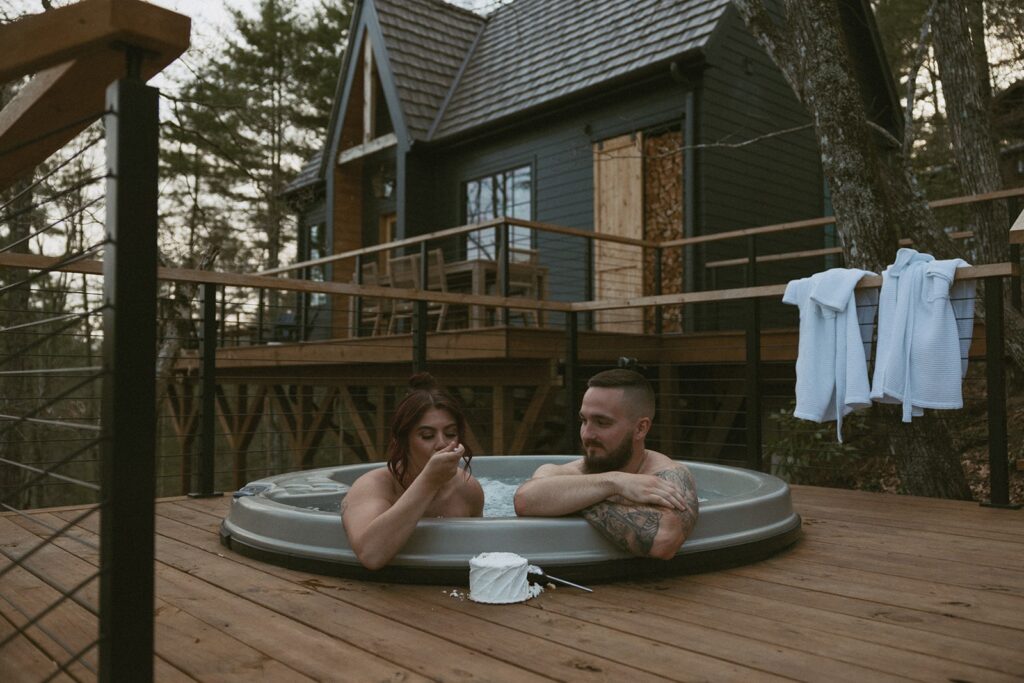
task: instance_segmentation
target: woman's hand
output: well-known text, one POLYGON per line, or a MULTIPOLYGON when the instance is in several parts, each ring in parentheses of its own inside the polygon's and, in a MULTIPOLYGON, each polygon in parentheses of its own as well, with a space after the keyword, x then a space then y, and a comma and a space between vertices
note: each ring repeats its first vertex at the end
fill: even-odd
POLYGON ((454 477, 459 470, 458 464, 465 451, 464 446, 453 442, 442 450, 435 452, 427 462, 419 476, 425 479, 425 483, 433 490, 439 489, 454 477))

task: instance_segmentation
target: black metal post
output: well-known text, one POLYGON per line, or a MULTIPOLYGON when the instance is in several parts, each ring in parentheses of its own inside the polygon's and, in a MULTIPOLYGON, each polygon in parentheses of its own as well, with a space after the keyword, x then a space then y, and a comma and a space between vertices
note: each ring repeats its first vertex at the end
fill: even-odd
MULTIPOLYGON (((662 279, 663 257, 663 251, 662 247, 658 246, 654 248, 654 265, 653 269, 654 285, 654 294, 658 295, 662 294, 662 279)), ((660 335, 663 333, 663 311, 661 306, 654 307, 654 333, 660 335)))
POLYGON ((138 77, 141 54, 132 48, 128 53, 128 78, 116 82, 107 89, 105 124, 108 163, 106 237, 104 260, 103 362, 104 366, 102 409, 99 635, 99 681, 153 681, 154 529, 156 418, 155 369, 156 365, 157 265, 158 90, 145 85, 138 77))
POLYGON ((413 342, 413 372, 425 372, 427 368, 427 301, 417 301, 414 303, 415 313, 413 320, 412 338, 413 342))
MULTIPOLYGON (((746 413, 747 463, 750 469, 759 470, 763 469, 762 445, 760 329, 760 299, 752 296, 749 300, 749 311, 746 334, 746 413)), ((748 262, 746 278, 748 286, 757 286, 757 269, 756 265, 757 247, 755 235, 749 235, 748 240, 748 262)))
POLYGON ((227 338, 226 332, 227 318, 227 296, 226 287, 221 287, 219 305, 220 306, 219 321, 220 326, 218 340, 219 345, 224 345, 227 338))
POLYGON ((573 311, 566 313, 566 345, 563 377, 566 401, 566 421, 565 446, 567 454, 576 454, 579 450, 579 431, 577 427, 579 411, 579 405, 576 393, 576 388, 578 380, 578 313, 573 311))
MULTIPOLYGON (((497 278, 497 292, 503 297, 507 298, 509 295, 509 264, 510 258, 509 227, 507 223, 502 222, 497 228, 498 269, 497 278)), ((509 309, 504 307, 501 311, 501 319, 500 324, 509 325, 509 309)))
MULTIPOLYGON (((358 338, 361 334, 362 306, 362 297, 357 296, 353 298, 353 316, 352 335, 358 338)), ((355 263, 356 283, 360 286, 364 284, 363 279, 363 255, 360 254, 355 257, 355 263)))
MULTIPOLYGON (((1024 310, 1022 307, 1022 279, 1020 275, 1010 277, 1011 289, 1011 302, 1015 310, 1020 311, 1024 310)), ((1019 244, 1010 244, 1010 261, 1019 267, 1021 263, 1021 250, 1019 244)))
POLYGON ((220 496, 221 492, 215 492, 215 411, 217 334, 216 285, 212 283, 203 283, 200 298, 202 313, 199 345, 200 367, 199 374, 200 396, 200 425, 198 467, 198 491, 188 494, 192 497, 200 498, 220 496))
POLYGON ((265 305, 265 289, 261 288, 259 290, 259 295, 257 317, 257 336, 256 340, 257 344, 262 344, 264 341, 264 335, 265 313, 264 309, 265 305))
POLYGON ((986 354, 989 458, 990 462, 990 500, 980 504, 984 506, 1019 510, 1020 504, 1011 505, 1009 499, 1009 482, 1005 377, 1004 314, 1002 282, 1000 277, 989 277, 984 280, 986 343, 986 354))

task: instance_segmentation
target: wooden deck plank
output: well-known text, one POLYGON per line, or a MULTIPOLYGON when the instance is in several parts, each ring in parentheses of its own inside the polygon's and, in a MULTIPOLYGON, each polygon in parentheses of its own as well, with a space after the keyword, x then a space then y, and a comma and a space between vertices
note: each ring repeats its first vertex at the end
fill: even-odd
MULTIPOLYGON (((20 636, 0 648, 0 679, 8 683, 36 683, 58 669, 59 665, 42 650, 26 638, 20 636)), ((16 630, 16 626, 0 613, 0 640, 5 639, 16 630)), ((68 674, 62 673, 54 676, 53 680, 62 683, 75 681, 68 674)))
MULTIPOLYGON (((767 680, 774 678, 714 659, 698 652, 677 652, 672 648, 662 648, 654 661, 645 654, 645 643, 629 634, 591 627, 583 644, 575 636, 589 625, 570 618, 555 620, 550 613, 538 610, 511 610, 454 599, 439 588, 411 586, 391 587, 382 584, 349 582, 292 571, 235 555, 237 561, 259 567, 282 578, 312 577, 301 581, 305 585, 314 585, 325 591, 338 590, 338 586, 359 587, 359 604, 404 623, 431 623, 438 619, 449 620, 451 616, 438 613, 439 609, 484 620, 503 629, 493 635, 487 625, 474 622, 470 632, 480 633, 493 649, 495 641, 515 640, 513 656, 524 647, 530 651, 531 665, 536 663, 552 674, 575 678, 610 677, 618 679, 629 673, 620 670, 624 664, 650 678, 657 676, 675 677, 683 669, 692 677, 703 677, 714 680, 741 675, 767 680), (410 609, 412 600, 424 601, 434 608, 432 613, 424 614, 422 609, 410 609), (556 650, 555 659, 544 650, 553 648, 552 643, 562 643, 567 651, 556 650), (392 596, 395 588, 402 593, 402 602, 396 605, 392 596), (519 634, 508 634, 503 627, 513 627, 519 634), (536 635, 543 639, 539 644, 533 640, 536 635), (570 647, 577 650, 574 656, 570 647)), ((221 549, 215 535, 223 514, 210 514, 211 510, 226 510, 227 504, 225 500, 175 501, 173 515, 183 514, 193 528, 210 534, 205 542, 197 542, 194 534, 188 536, 188 541, 213 552, 221 549)))
MULTIPOLYGON (((445 680, 927 680, 1011 681, 1024 678, 1024 569, 1019 562, 1024 546, 1020 513, 979 508, 977 504, 794 486, 794 504, 806 522, 804 538, 794 547, 765 561, 706 574, 600 585, 592 596, 561 588, 517 606, 480 605, 452 595, 450 588, 367 583, 313 575, 262 563, 223 549, 216 532, 232 498, 167 500, 157 503, 157 669, 160 680, 237 680, 261 676, 278 679, 445 680)), ((95 569, 96 550, 74 540, 94 541, 99 519, 91 517, 39 554, 61 587, 95 569)), ((24 637, 0 650, 0 673, 10 660, 36 681, 54 669, 47 653, 24 637)), ((0 545, 25 547, 49 533, 30 520, 0 515, 0 545)), ((32 516, 52 526, 77 514, 74 509, 39 511, 32 516)), ((24 575, 14 590, 20 600, 40 583, 24 575)), ((11 627, 0 600, 0 639, 11 627)), ((11 591, 5 575, 2 593, 11 591)))
MULTIPOLYGON (((256 675, 263 675, 273 680, 306 681, 313 680, 282 664, 277 660, 269 658, 229 636, 217 627, 206 624, 158 597, 155 604, 155 634, 156 649, 164 659, 178 669, 201 680, 245 681, 256 675), (231 659, 224 657, 222 653, 231 653, 231 659)), ((59 571, 61 587, 68 588, 97 570, 98 551, 75 541, 67 535, 59 538, 29 561, 52 569, 52 573, 59 571)), ((88 602, 95 603, 99 587, 93 582, 83 593, 88 602)), ((95 638, 96 619, 88 614, 92 628, 91 638, 95 638)), ((86 523, 98 524, 98 519, 94 516, 87 519, 86 523)), ((31 525, 30 521, 19 519, 18 524, 31 525)), ((78 538, 88 538, 79 531, 78 538)), ((72 518, 75 513, 62 513, 72 518)))
POLYGON ((774 674, 801 681, 827 680, 860 683, 865 680, 892 681, 900 679, 880 671, 866 668, 856 664, 842 663, 811 650, 815 645, 829 650, 834 646, 823 643, 807 643, 805 648, 779 647, 747 629, 739 628, 736 621, 726 624, 719 622, 707 623, 695 615, 691 620, 689 615, 666 609, 665 601, 645 600, 639 603, 625 590, 617 586, 601 590, 599 595, 566 595, 567 591, 559 590, 545 604, 545 611, 578 616, 598 623, 611 624, 656 643, 677 642, 711 656, 729 661, 751 670, 774 674))
MULTIPOLYGON (((780 622, 780 628, 788 628, 790 624, 807 624, 824 633, 855 638, 875 645, 896 646, 909 655, 919 654, 937 662, 947 660, 1003 673, 1017 677, 1024 677, 1024 657, 1016 653, 1008 658, 1006 649, 993 644, 972 642, 966 645, 962 639, 933 631, 918 630, 911 619, 895 618, 891 621, 880 618, 871 618, 847 612, 834 611, 827 605, 820 606, 797 604, 791 595, 779 597, 768 597, 757 593, 758 582, 737 577, 726 587, 719 587, 693 577, 682 577, 683 581, 699 584, 700 602, 709 607, 715 607, 753 616, 768 616, 780 622)), ((660 597, 667 587, 657 582, 651 582, 639 587, 660 597)))
MULTIPOLYGON (((608 657, 606 650, 602 650, 603 656, 589 656, 575 649, 558 645, 552 641, 525 633, 514 633, 504 624, 494 624, 481 619, 471 620, 446 608, 459 602, 451 598, 438 604, 428 599, 435 593, 440 596, 442 587, 400 586, 394 587, 381 584, 355 582, 313 575, 265 564, 233 553, 226 553, 235 561, 336 599, 351 603, 400 624, 434 633, 454 634, 458 643, 505 662, 561 679, 618 680, 635 672, 636 667, 626 667, 608 657), (521 656, 525 650, 531 654, 526 660, 521 656)), ((176 529, 183 541, 204 552, 224 552, 213 532, 197 537, 194 526, 173 526, 172 520, 167 520, 167 530, 176 529)), ((615 641, 604 644, 614 649, 622 649, 622 645, 615 641)), ((481 606, 473 603, 474 607, 493 610, 494 606, 481 606)))
MULTIPOLYGON (((484 656, 480 652, 458 643, 459 634, 436 634, 401 624, 332 595, 325 595, 295 582, 281 579, 268 572, 235 561, 234 556, 228 558, 212 534, 207 534, 210 550, 200 549, 175 539, 173 533, 193 529, 165 517, 157 517, 157 552, 161 562, 228 591, 288 618, 324 632, 365 652, 372 653, 429 677, 442 677, 448 680, 474 680, 515 681, 550 680, 518 667, 484 656), (444 653, 444 658, 438 658, 437 653, 444 653)), ((306 575, 308 581, 320 578, 306 575)), ((286 642, 279 647, 290 647, 286 642)))
MULTIPOLYGON (((50 543, 22 562, 22 566, 7 571, 2 578, 4 600, 0 600, 0 613, 16 627, 20 627, 59 601, 58 605, 41 618, 35 626, 29 627, 29 637, 51 660, 62 664, 95 641, 98 635, 98 622, 94 614, 70 600, 62 600, 57 588, 67 591, 96 571, 78 571, 79 567, 64 567, 61 563, 67 553, 50 543)), ((6 568, 12 563, 8 556, 19 558, 38 545, 51 532, 37 524, 35 532, 21 525, 31 525, 32 521, 17 517, 0 518, 0 535, 4 540, 4 552, 0 559, 0 567, 6 568)), ((73 678, 92 678, 97 667, 97 649, 93 648, 67 669, 73 678)), ((76 595, 87 605, 95 605, 98 592, 98 580, 93 580, 76 595)))
POLYGON ((602 592, 593 598, 607 603, 620 610, 629 610, 643 616, 654 613, 672 619, 691 622, 701 627, 729 633, 774 646, 785 648, 787 652, 802 653, 797 660, 810 667, 811 680, 839 680, 860 675, 862 680, 883 680, 892 675, 923 681, 944 679, 1003 681, 1009 683, 1018 679, 1016 675, 997 673, 990 668, 965 664, 908 651, 889 643, 869 642, 846 634, 822 631, 815 622, 805 622, 782 619, 772 611, 754 612, 730 609, 704 603, 703 590, 682 590, 683 586, 671 585, 679 581, 675 579, 657 583, 658 588, 670 590, 647 590, 643 584, 617 592, 602 592))
MULTIPOLYGON (((313 628, 282 618, 277 613, 250 602, 238 601, 235 593, 192 579, 189 574, 158 562, 156 566, 156 593, 159 600, 198 619, 210 627, 221 630, 260 653, 276 652, 278 659, 292 669, 315 680, 328 680, 340 670, 345 670, 353 679, 383 681, 391 680, 412 681, 427 680, 402 667, 395 667, 376 657, 342 643, 313 628), (305 653, 322 651, 326 656, 310 659, 305 653), (288 648, 282 648, 281 643, 288 643, 288 648)), ((98 556, 87 547, 67 541, 58 541, 64 549, 93 564, 98 563, 98 556)), ((71 532, 95 544, 99 536, 79 527, 71 532)))

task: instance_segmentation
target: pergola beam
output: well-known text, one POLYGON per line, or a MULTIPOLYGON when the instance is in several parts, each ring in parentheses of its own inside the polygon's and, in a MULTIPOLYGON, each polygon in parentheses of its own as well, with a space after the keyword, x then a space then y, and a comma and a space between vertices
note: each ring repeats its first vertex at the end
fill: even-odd
POLYGON ((142 50, 141 77, 147 79, 158 73, 188 48, 191 20, 186 16, 137 0, 85 0, 79 3, 24 18, 0 28, 0 82, 6 82, 30 72, 37 72, 33 78, 0 113, 0 188, 5 187, 51 155, 103 113, 106 86, 126 73, 125 48, 132 47, 142 50))

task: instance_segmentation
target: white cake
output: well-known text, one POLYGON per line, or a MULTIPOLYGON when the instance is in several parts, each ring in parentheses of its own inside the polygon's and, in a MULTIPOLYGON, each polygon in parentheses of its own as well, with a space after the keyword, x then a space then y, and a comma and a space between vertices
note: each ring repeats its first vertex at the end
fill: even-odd
POLYGON ((477 602, 495 604, 505 604, 525 601, 532 596, 527 579, 528 561, 517 554, 506 552, 489 552, 478 554, 470 560, 470 599, 477 602))

